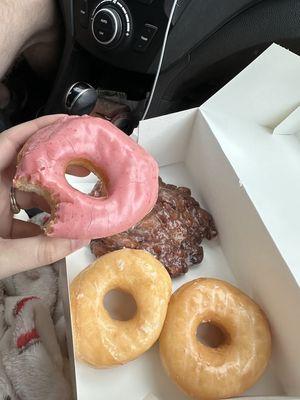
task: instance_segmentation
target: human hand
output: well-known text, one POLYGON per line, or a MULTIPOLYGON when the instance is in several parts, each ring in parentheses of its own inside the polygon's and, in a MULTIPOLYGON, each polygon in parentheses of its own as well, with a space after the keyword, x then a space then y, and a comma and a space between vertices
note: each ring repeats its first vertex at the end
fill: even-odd
MULTIPOLYGON (((42 235, 39 226, 13 218, 13 214, 10 205, 10 192, 12 185, 12 181, 15 173, 17 154, 27 139, 39 129, 51 124, 63 116, 61 114, 43 117, 37 119, 12 128, 0 134, 0 279, 19 272, 52 263, 64 257, 88 243, 81 240, 74 240, 55 238, 50 238, 42 235)), ((15 194, 16 202, 20 208, 31 208, 36 207, 44 210, 49 211, 49 207, 46 201, 42 198, 33 193, 17 191, 16 189, 15 194)), ((69 171, 77 175, 77 171, 69 171)))

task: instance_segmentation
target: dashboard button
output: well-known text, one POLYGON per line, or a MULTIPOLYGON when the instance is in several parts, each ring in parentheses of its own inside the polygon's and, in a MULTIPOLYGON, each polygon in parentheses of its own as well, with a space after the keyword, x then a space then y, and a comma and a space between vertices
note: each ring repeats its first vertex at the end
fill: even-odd
POLYGON ((79 18, 80 24, 83 28, 87 28, 88 26, 89 21, 88 10, 88 4, 87 0, 80 0, 80 11, 79 9, 80 16, 79 18))
POLYGON ((135 50, 140 52, 144 52, 148 48, 156 33, 158 29, 157 27, 150 24, 145 24, 144 27, 135 44, 135 50))
POLYGON ((104 11, 106 10, 99 12, 100 13, 96 16, 94 24, 95 28, 95 29, 102 30, 106 32, 113 32, 115 28, 114 24, 114 20, 112 17, 112 15, 111 15, 104 11))
POLYGON ((103 30, 104 29, 97 29, 96 27, 95 31, 95 35, 98 40, 102 43, 104 43, 108 42, 111 38, 112 37, 111 32, 103 30))
POLYGON ((143 32, 142 33, 150 38, 150 40, 152 40, 158 29, 156 26, 146 23, 144 26, 143 32))
POLYGON ((136 40, 135 47, 134 47, 136 51, 142 52, 146 50, 148 48, 149 44, 148 42, 149 42, 148 38, 144 37, 141 35, 137 41, 136 40))

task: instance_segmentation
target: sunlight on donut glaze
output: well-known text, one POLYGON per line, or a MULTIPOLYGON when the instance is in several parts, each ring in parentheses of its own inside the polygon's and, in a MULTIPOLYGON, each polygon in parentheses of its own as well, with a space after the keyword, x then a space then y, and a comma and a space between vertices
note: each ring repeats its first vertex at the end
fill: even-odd
POLYGON ((168 374, 186 394, 196 399, 212 399, 232 397, 239 395, 253 385, 263 373, 269 360, 271 351, 271 336, 268 322, 263 312, 251 299, 236 288, 225 282, 215 279, 199 278, 180 287, 171 297, 165 322, 160 338, 160 353, 163 364, 168 374), (223 342, 214 347, 200 342, 197 338, 196 334, 198 326, 208 321, 212 321, 212 324, 222 329, 225 334, 223 342))
POLYGON ((97 368, 103 368, 123 364, 134 359, 145 352, 155 343, 159 336, 164 322, 172 289, 172 285, 170 277, 163 265, 149 253, 142 250, 122 249, 107 254, 101 257, 79 274, 71 283, 70 292, 73 334, 76 357, 81 360, 97 368), (117 288, 132 295, 136 303, 137 311, 131 319, 125 321, 113 319, 107 311, 103 303, 106 294, 117 288))

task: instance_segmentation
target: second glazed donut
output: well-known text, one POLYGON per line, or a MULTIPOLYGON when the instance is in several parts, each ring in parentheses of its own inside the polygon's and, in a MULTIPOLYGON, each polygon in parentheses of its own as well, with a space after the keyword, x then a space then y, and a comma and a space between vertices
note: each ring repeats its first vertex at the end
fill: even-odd
POLYGON ((237 396, 254 384, 263 372, 269 360, 271 349, 271 338, 268 322, 262 311, 251 299, 236 288, 226 282, 215 279, 200 278, 185 284, 174 293, 171 298, 165 323, 160 339, 160 352, 163 363, 170 377, 190 396, 196 399, 217 399, 237 396), (224 335, 224 342, 215 348, 209 347, 197 340, 196 334, 199 324, 209 322, 221 329, 224 335))
POLYGON ((100 368, 123 364, 139 356, 151 347, 158 338, 164 322, 171 293, 171 279, 162 264, 149 253, 142 250, 123 249, 105 255, 98 259, 90 266, 79 274, 71 284, 71 300, 72 322, 75 351, 77 358, 95 367, 100 368), (112 289, 120 289, 131 294, 136 301, 137 311, 134 317, 126 322, 112 319, 103 304, 104 296, 112 289))

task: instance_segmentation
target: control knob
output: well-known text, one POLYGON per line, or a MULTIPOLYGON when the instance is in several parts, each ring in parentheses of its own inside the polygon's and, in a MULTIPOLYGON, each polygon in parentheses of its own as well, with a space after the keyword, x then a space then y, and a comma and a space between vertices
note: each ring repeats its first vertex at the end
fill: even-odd
POLYGON ((115 8, 108 6, 103 6, 103 8, 98 9, 93 18, 92 25, 92 30, 94 38, 103 46, 111 46, 117 43, 121 37, 123 32, 123 25, 121 17, 119 13, 115 8))

